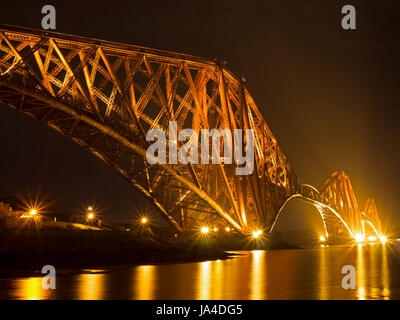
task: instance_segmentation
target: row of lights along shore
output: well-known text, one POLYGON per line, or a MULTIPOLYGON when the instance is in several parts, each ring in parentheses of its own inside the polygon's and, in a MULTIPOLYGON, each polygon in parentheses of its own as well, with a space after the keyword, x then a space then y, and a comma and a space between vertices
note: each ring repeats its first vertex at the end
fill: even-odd
MULTIPOLYGON (((92 206, 87 207, 86 216, 87 221, 93 221, 95 218, 95 212, 92 206)), ((38 216, 38 210, 35 208, 29 209, 28 214, 29 215, 24 215, 24 217, 29 217, 34 218, 38 216)), ((149 219, 146 217, 141 217, 140 219, 140 223, 144 225, 148 223, 149 223, 149 219)))
MULTIPOLYGON (((207 235, 208 234, 212 231, 214 232, 218 232, 220 230, 216 227, 212 228, 210 228, 206 226, 202 226, 200 230, 203 235, 207 235)), ((262 230, 256 230, 251 232, 251 235, 253 239, 257 239, 261 237, 262 233, 263 233, 262 230)), ((226 232, 230 232, 233 230, 229 227, 225 227, 224 231, 226 232)))
MULTIPOLYGON (((365 240, 365 235, 356 232, 355 237, 355 242, 360 244, 365 242, 366 240, 372 244, 378 240, 384 245, 388 240, 386 236, 382 235, 378 236, 379 237, 374 236, 370 236, 365 240)), ((217 232, 220 230, 216 227, 210 228, 206 226, 202 226, 200 230, 203 235, 208 235, 211 231, 217 232)), ((95 214, 92 206, 89 206, 87 210, 87 214, 86 216, 88 221, 93 221, 95 217, 95 214)), ((252 239, 259 239, 263 234, 262 230, 255 230, 251 232, 252 239)), ((33 207, 29 212, 29 216, 33 218, 38 215, 38 211, 33 207)), ((145 225, 149 223, 149 219, 146 217, 140 217, 140 224, 145 225)), ((319 239, 321 243, 326 243, 328 239, 324 236, 320 236, 319 239)), ((233 229, 229 227, 225 227, 224 232, 231 232, 233 229)))
MULTIPOLYGON (((374 243, 379 239, 379 241, 383 244, 384 244, 388 241, 387 237, 383 235, 375 236, 368 236, 366 240, 365 235, 360 233, 356 233, 354 239, 356 243, 361 244, 367 241, 367 242, 374 243)), ((321 243, 323 243, 327 242, 327 238, 324 236, 320 236, 319 240, 320 240, 321 243)))
MULTIPOLYGON (((93 207, 89 206, 87 210, 87 212, 86 216, 87 220, 93 220, 95 217, 94 210, 93 212, 93 207)), ((29 217, 27 216, 34 218, 39 216, 38 211, 37 209, 33 208, 28 211, 28 214, 30 215, 24 215, 21 217, 29 217)))

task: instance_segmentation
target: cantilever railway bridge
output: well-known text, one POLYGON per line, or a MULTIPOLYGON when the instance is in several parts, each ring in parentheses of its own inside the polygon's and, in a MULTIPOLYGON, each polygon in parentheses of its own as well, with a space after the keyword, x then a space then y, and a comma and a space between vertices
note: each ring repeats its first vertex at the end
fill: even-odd
POLYGON ((256 229, 271 230, 283 206, 290 198, 299 197, 317 207, 323 220, 327 236, 339 236, 343 234, 353 238, 365 228, 365 224, 372 225, 379 237, 380 225, 374 201, 369 198, 364 213, 360 210, 348 176, 342 171, 335 172, 317 189, 308 185, 301 185, 243 81, 235 76, 223 65, 214 60, 142 47, 0 24, 0 103, 27 114, 71 139, 110 166, 153 203, 160 213, 172 227, 181 232, 209 222, 230 226, 244 234, 256 229), (235 164, 166 164, 148 165, 145 154, 148 146, 145 134, 152 129, 160 129, 167 133, 169 121, 177 121, 178 129, 191 128, 197 131, 204 129, 254 129, 255 169, 248 177, 235 175, 235 164))

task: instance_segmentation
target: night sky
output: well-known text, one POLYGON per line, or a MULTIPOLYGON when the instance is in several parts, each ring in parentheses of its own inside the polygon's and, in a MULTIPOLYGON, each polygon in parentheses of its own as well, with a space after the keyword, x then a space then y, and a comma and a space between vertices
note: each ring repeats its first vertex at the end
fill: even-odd
MULTIPOLYGON (((8 1, 0 3, 0 23, 37 28, 41 28, 41 7, 46 4, 54 4, 57 11, 57 32, 79 35, 226 60, 234 73, 247 79, 247 86, 267 122, 301 181, 318 187, 335 169, 343 169, 350 175, 361 209, 367 197, 374 197, 384 226, 400 225, 400 173, 399 168, 400 72, 400 5, 393 1, 323 1, 319 0, 295 1, 282 0, 278 1, 207 1, 68 1, 64 2, 8 1), (341 7, 347 4, 355 5, 357 12, 357 30, 343 30, 341 26, 341 7)), ((79 210, 91 202, 102 209, 105 220, 117 222, 132 219, 135 209, 144 204, 143 198, 122 178, 111 169, 69 140, 34 120, 4 106, 0 106, 0 195, 35 194, 37 190, 71 210, 79 210)))

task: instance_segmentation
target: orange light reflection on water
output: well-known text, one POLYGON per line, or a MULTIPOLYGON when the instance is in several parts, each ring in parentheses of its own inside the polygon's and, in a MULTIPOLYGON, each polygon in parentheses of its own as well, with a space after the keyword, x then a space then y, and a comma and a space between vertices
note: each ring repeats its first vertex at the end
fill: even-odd
POLYGON ((16 291, 17 299, 28 300, 39 300, 48 299, 51 292, 42 288, 42 277, 31 277, 24 279, 18 279, 16 282, 16 291))
POLYGON ((139 266, 135 268, 134 289, 134 299, 139 300, 149 300, 154 299, 155 284, 155 278, 156 266, 150 265, 139 266))
POLYGON ((78 277, 78 300, 100 300, 105 298, 104 294, 105 292, 104 279, 105 281, 105 274, 101 273, 95 273, 91 274, 80 274, 78 277))
POLYGON ((242 251, 233 259, 166 265, 122 266, 118 268, 108 268, 106 272, 88 272, 57 277, 57 290, 46 290, 42 288, 42 277, 17 278, 3 281, 3 297, 7 294, 10 299, 75 299, 90 300, 119 298, 143 300, 152 299, 224 299, 228 300, 247 299, 384 299, 394 298, 391 291, 391 273, 397 260, 392 260, 392 248, 384 245, 359 244, 352 247, 328 247, 309 250, 242 251), (344 276, 341 272, 343 265, 353 265, 356 270, 356 289, 345 290, 340 286, 344 276))

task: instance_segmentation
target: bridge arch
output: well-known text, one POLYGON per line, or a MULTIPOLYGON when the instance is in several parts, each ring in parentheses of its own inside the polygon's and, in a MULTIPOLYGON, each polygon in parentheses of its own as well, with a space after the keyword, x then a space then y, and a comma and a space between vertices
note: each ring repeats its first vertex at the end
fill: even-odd
POLYGON ((312 209, 313 212, 318 213, 323 230, 321 230, 323 235, 328 239, 328 233, 325 221, 323 216, 320 212, 316 205, 308 200, 300 194, 296 194, 287 199, 280 209, 274 223, 268 233, 273 233, 277 227, 277 226, 284 215, 289 213, 288 210, 297 212, 293 214, 299 214, 299 213, 303 215, 305 210, 308 208, 312 209))
MULTIPOLYGON (((309 197, 307 192, 308 196, 301 194, 296 194, 287 199, 283 205, 278 212, 276 218, 269 231, 269 233, 272 233, 279 218, 284 211, 287 204, 293 199, 297 199, 310 204, 317 210, 321 218, 324 228, 325 238, 328 239, 339 235, 337 234, 339 233, 350 239, 355 239, 355 235, 345 221, 338 212, 336 212, 333 208, 326 204, 309 197), (337 231, 339 228, 339 232, 337 231)), ((309 185, 305 185, 306 189, 302 187, 302 190, 309 189, 314 192, 314 196, 319 194, 317 189, 309 185)))

